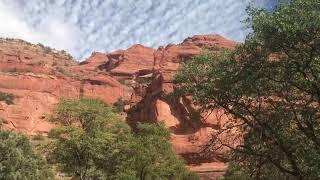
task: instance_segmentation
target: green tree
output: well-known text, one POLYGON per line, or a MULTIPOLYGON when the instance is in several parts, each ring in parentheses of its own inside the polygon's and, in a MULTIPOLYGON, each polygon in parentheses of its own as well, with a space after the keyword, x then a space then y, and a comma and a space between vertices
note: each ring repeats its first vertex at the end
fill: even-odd
POLYGON ((288 4, 280 5, 272 12, 259 9, 249 9, 250 17, 249 22, 253 31, 247 38, 244 44, 240 45, 234 52, 221 52, 217 54, 205 54, 184 65, 184 67, 176 77, 180 89, 178 93, 185 96, 192 95, 194 103, 202 106, 203 110, 211 110, 215 108, 222 108, 230 117, 230 123, 221 131, 226 131, 231 128, 236 128, 243 140, 237 147, 231 147, 234 151, 234 160, 255 179, 275 179, 271 174, 280 179, 320 179, 320 173, 320 85, 320 4, 318 0, 292 0, 288 4))
POLYGON ((242 169, 243 168, 238 167, 237 163, 230 162, 228 169, 226 173, 222 179, 223 180, 250 180, 253 178, 251 178, 249 173, 242 169))
POLYGON ((137 131, 134 135, 135 141, 133 145, 132 149, 135 149, 134 155, 133 162, 130 166, 134 167, 136 174, 137 179, 144 180, 158 180, 163 179, 178 180, 187 179, 189 180, 194 179, 198 179, 197 176, 187 171, 188 170, 184 167, 184 163, 172 152, 171 146, 169 142, 170 138, 170 133, 168 129, 162 124, 154 125, 156 124, 138 124, 137 131))
POLYGON ((130 128, 125 123, 118 119, 115 114, 112 113, 112 108, 101 101, 96 99, 82 99, 78 100, 64 100, 57 106, 53 120, 65 126, 61 128, 55 129, 49 133, 50 137, 54 137, 57 138, 50 159, 54 162, 60 163, 60 170, 72 176, 78 177, 81 179, 110 179, 117 169, 117 155, 121 149, 117 149, 118 143, 129 138, 130 132, 130 128))
POLYGON ((0 179, 7 180, 30 180, 28 179, 42 180, 53 179, 53 173, 47 165, 45 161, 38 155, 36 153, 33 149, 31 144, 29 140, 26 136, 7 131, 0 130, 0 179))
POLYGON ((189 175, 182 162, 173 153, 168 142, 168 132, 158 125, 139 125, 136 133, 132 132, 130 127, 113 113, 113 108, 96 99, 82 99, 78 100, 63 100, 57 107, 55 111, 55 115, 53 119, 66 126, 61 128, 52 130, 48 135, 57 139, 54 146, 50 159, 54 162, 59 164, 61 171, 75 177, 82 179, 159 179, 179 179, 183 175, 187 177, 189 175))

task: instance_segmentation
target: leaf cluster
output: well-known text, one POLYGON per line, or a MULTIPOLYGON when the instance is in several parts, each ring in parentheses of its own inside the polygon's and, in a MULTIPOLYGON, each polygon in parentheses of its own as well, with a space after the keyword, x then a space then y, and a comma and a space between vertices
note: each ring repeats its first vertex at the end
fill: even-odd
POLYGON ((270 172, 278 172, 278 179, 316 179, 320 178, 320 142, 320 109, 319 105, 320 99, 320 5, 319 0, 293 0, 287 4, 280 5, 272 12, 259 9, 249 9, 252 32, 247 38, 245 43, 236 48, 235 52, 213 54, 207 53, 195 58, 193 61, 186 63, 176 77, 179 96, 192 96, 194 103, 208 109, 222 108, 230 116, 229 127, 236 128, 238 134, 243 140, 238 146, 231 147, 234 151, 234 160, 256 179, 267 179, 270 172))

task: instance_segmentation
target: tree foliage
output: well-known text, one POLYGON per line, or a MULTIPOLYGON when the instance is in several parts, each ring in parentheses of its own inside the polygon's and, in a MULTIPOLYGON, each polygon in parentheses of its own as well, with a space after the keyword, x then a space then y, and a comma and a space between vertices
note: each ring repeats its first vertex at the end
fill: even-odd
POLYGON ((195 175, 188 172, 184 166, 184 163, 174 155, 171 149, 171 146, 169 142, 170 138, 170 134, 168 129, 162 124, 157 125, 151 124, 138 124, 138 128, 137 132, 133 135, 135 139, 132 149, 135 149, 134 156, 134 164, 130 165, 135 167, 137 173, 138 171, 138 179, 152 180, 157 179, 174 179, 178 180, 187 179, 198 179, 195 175))
POLYGON ((253 31, 247 38, 244 44, 240 45, 234 52, 221 52, 217 54, 205 54, 186 64, 176 77, 176 81, 179 85, 179 95, 192 95, 194 103, 202 106, 203 110, 211 110, 215 108, 221 108, 233 118, 229 118, 233 124, 227 127, 237 129, 243 140, 238 146, 234 147, 234 159, 239 165, 257 179, 266 179, 271 178, 270 174, 277 175, 276 179, 320 179, 320 173, 320 59, 320 4, 318 0, 293 0, 288 4, 279 6, 272 12, 259 9, 249 9, 250 17, 249 21, 253 31))
POLYGON ((82 99, 78 100, 64 100, 56 108, 54 120, 66 126, 61 128, 52 130, 49 135, 53 137, 57 138, 51 156, 51 160, 56 163, 60 164, 60 170, 72 176, 82 179, 133 179, 182 179, 189 175, 184 166, 183 162, 174 155, 168 142, 169 138, 169 133, 163 126, 159 125, 144 124, 138 126, 136 133, 132 132, 130 127, 113 113, 113 108, 96 99, 82 99))
POLYGON ((0 179, 11 180, 27 180, 31 179, 38 180, 45 180, 53 178, 53 173, 47 165, 45 161, 34 151, 31 144, 29 140, 26 136, 7 131, 0 130, 0 179))

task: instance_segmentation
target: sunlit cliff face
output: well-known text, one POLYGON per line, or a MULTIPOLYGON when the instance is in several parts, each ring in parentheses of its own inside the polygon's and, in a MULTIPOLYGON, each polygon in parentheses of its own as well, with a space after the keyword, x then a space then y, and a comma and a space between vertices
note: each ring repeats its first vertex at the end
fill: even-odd
MULTIPOLYGON (((98 51, 109 51, 121 48, 126 48, 134 44, 139 43, 154 47, 173 42, 179 42, 186 37, 196 34, 203 34, 216 33, 237 41, 243 40, 248 31, 242 21, 246 19, 246 14, 245 9, 252 0, 187 0, 181 1, 165 0, 161 1, 149 0, 76 0, 75 1, 63 0, 0 0, 0 18, 1 22, 7 22, 0 24, 0 37, 20 38, 35 43, 41 43, 59 49, 64 49, 72 53, 77 59, 81 60, 85 57, 89 56, 93 50, 98 51)), ((271 8, 276 4, 276 0, 254 0, 255 5, 266 8, 271 8)))

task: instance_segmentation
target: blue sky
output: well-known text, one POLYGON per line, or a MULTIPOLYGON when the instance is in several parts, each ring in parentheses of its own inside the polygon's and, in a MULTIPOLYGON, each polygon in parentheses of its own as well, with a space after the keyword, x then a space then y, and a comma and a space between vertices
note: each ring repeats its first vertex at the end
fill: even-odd
POLYGON ((35 43, 41 43, 57 49, 64 49, 68 51, 78 60, 82 60, 89 56, 93 51, 108 52, 118 49, 124 49, 129 47, 134 44, 139 43, 147 46, 156 47, 170 43, 177 43, 189 36, 197 34, 220 34, 228 38, 241 42, 249 31, 242 22, 246 17, 245 9, 251 1, 258 6, 266 8, 271 8, 276 4, 277 0, 0 0, 0 37, 20 38, 35 43))

